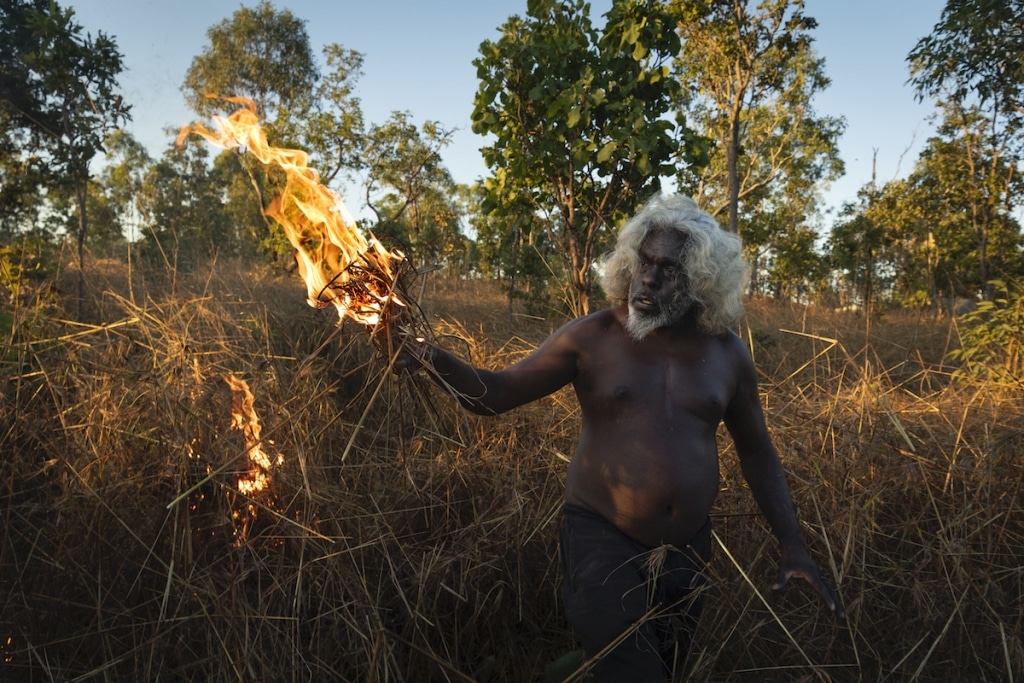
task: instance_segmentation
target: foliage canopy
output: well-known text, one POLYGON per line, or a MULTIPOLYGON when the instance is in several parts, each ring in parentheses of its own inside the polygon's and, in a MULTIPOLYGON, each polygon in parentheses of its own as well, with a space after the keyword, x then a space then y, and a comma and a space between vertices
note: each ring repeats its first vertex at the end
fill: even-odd
POLYGON ((534 216, 538 216, 561 262, 556 265, 572 288, 568 303, 573 314, 590 312, 592 292, 592 264, 610 226, 627 216, 648 195, 660 188, 660 178, 674 173, 673 161, 692 162, 694 155, 680 155, 680 146, 691 151, 690 132, 681 119, 671 120, 679 83, 670 76, 670 63, 680 47, 674 20, 665 3, 654 0, 614 0, 602 32, 592 26, 589 3, 579 0, 530 0, 526 17, 513 16, 501 27, 501 39, 482 43, 475 63, 480 82, 473 113, 473 132, 495 138, 482 152, 493 175, 486 182, 485 212, 506 219, 505 226, 527 231, 535 228, 534 216))

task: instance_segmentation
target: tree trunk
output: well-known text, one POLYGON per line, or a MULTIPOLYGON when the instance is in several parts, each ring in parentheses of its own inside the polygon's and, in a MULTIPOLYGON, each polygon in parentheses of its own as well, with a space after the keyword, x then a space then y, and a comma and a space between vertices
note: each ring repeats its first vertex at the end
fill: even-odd
POLYGON ((728 198, 728 210, 729 214, 728 229, 734 234, 738 234, 738 206, 739 184, 737 166, 740 132, 739 110, 733 111, 730 127, 730 137, 727 150, 728 198))
POLYGON ((507 306, 508 322, 511 329, 514 321, 514 300, 516 284, 516 274, 518 270, 518 257, 521 235, 519 226, 517 225, 514 231, 512 243, 512 253, 511 266, 509 274, 509 288, 507 306))
POLYGON ((585 275, 580 280, 577 284, 579 305, 578 303, 578 315, 583 316, 588 315, 591 311, 591 297, 588 279, 585 275))
POLYGON ((75 189, 78 208, 77 255, 79 270, 77 288, 77 318, 80 322, 83 317, 84 295, 84 243, 87 227, 87 216, 86 212, 87 198, 88 178, 77 180, 75 189))

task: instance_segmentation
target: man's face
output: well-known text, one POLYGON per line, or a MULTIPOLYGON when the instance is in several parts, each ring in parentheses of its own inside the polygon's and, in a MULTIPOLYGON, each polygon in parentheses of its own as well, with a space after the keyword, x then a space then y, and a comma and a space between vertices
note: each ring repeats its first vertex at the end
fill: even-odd
POLYGON ((629 290, 627 330, 634 339, 641 340, 653 330, 671 325, 680 320, 693 305, 687 278, 680 260, 686 241, 684 236, 675 231, 661 230, 650 234, 642 243, 639 250, 639 265, 632 278, 629 290))

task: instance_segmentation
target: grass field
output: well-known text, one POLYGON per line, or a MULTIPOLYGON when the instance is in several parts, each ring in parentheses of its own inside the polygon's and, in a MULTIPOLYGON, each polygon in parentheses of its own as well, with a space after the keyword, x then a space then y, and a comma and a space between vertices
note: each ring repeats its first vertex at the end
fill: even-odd
MULTIPOLYGON (((305 305, 299 280, 225 262, 178 277, 127 272, 120 263, 91 263, 85 322, 73 322, 72 288, 44 283, 5 305, 0 341, 0 484, 0 678, 4 681, 541 681, 544 667, 575 646, 560 609, 557 532, 564 475, 579 427, 571 390, 494 419, 466 415, 424 379, 393 377, 363 331, 305 305)), ((693 681, 1011 681, 1024 679, 1024 502, 1021 498, 1024 404, 1018 390, 952 378, 947 352, 960 343, 955 322, 904 313, 864 317, 755 300, 741 329, 758 365, 769 425, 787 470, 807 541, 847 603, 848 619, 838 622, 803 585, 770 594, 778 549, 743 484, 728 436, 722 431, 722 489, 714 511, 715 543, 709 601, 698 632, 690 674, 693 681)), ((510 310, 494 283, 428 280, 412 288, 440 344, 476 363, 497 368, 525 355, 559 323, 510 310)))

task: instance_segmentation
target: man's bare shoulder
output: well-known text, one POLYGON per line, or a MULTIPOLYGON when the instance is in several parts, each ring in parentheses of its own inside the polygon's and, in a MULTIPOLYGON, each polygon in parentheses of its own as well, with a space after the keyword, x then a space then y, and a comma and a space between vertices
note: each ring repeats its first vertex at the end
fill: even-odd
POLYGON ((720 333, 709 336, 714 340, 730 351, 743 353, 748 355, 748 348, 746 342, 733 330, 729 329, 720 333))
POLYGON ((595 341, 607 338, 609 333, 622 333, 625 314, 615 309, 603 309, 596 312, 570 320, 557 329, 545 342, 542 347, 547 347, 551 350, 557 349, 579 353, 587 349, 592 348, 595 341))
POLYGON ((748 343, 733 330, 728 330, 720 335, 723 344, 731 353, 736 354, 739 359, 752 365, 753 363, 748 343))
POLYGON ((565 323, 557 330, 555 334, 575 334, 592 332, 618 325, 620 328, 626 314, 617 312, 617 309, 609 308, 575 318, 565 323))
POLYGON ((579 339, 584 339, 612 331, 622 331, 626 315, 625 307, 603 309, 587 315, 576 318, 568 322, 559 329, 556 334, 562 334, 579 339))
POLYGON ((747 342, 733 330, 727 330, 720 333, 705 336, 710 349, 717 349, 721 358, 727 361, 733 370, 745 372, 754 372, 753 360, 747 342))

